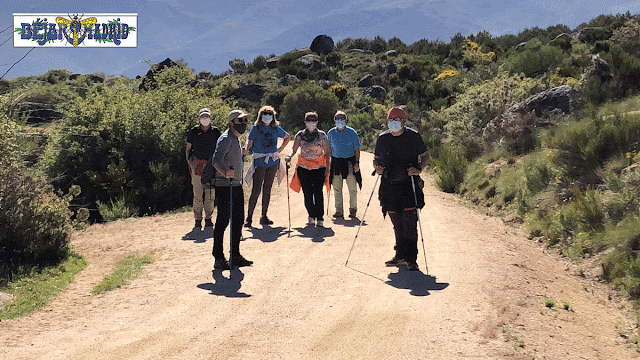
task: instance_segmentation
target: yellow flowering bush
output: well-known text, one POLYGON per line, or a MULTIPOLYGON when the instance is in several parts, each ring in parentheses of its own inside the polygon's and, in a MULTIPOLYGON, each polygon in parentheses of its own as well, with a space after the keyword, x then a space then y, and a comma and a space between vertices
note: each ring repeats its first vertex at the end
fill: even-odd
POLYGON ((463 57, 464 55, 464 60, 473 63, 487 64, 495 59, 495 53, 493 52, 483 53, 479 45, 476 43, 467 39, 465 42, 463 50, 464 52, 463 57))
POLYGON ((439 81, 450 77, 454 77, 460 74, 459 73, 457 70, 453 69, 448 69, 450 70, 446 70, 439 74, 435 79, 435 81, 439 81))

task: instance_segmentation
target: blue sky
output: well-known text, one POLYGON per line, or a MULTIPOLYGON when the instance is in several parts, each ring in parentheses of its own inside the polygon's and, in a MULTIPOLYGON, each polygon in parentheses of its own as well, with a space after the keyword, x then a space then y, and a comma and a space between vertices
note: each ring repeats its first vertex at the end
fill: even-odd
MULTIPOLYGON (((138 48, 37 48, 7 74, 4 78, 42 74, 51 69, 66 68, 75 73, 103 72, 108 75, 122 75, 132 78, 146 73, 148 65, 141 61, 146 59, 156 63, 168 58, 183 59, 197 72, 206 70, 216 74, 229 69, 228 61, 238 57, 250 61, 258 55, 280 54, 296 48, 308 47, 315 36, 326 33, 336 42, 347 37, 372 37, 380 35, 387 39, 396 36, 408 44, 423 38, 448 42, 453 35, 459 32, 465 35, 485 30, 496 36, 509 33, 515 34, 526 28, 537 26, 543 28, 561 23, 573 28, 599 15, 630 12, 634 14, 640 13, 640 0, 427 0, 423 1, 395 0, 292 1, 288 0, 254 1, 192 1, 186 2, 170 0, 53 1, 45 0, 36 2, 4 0, 0 17, 0 31, 13 24, 13 13, 89 14, 94 13, 138 13, 138 48)), ((30 49, 24 48, 13 48, 10 40, 0 47, 0 76, 30 49)), ((0 44, 12 35, 7 31, 0 34, 0 44)))

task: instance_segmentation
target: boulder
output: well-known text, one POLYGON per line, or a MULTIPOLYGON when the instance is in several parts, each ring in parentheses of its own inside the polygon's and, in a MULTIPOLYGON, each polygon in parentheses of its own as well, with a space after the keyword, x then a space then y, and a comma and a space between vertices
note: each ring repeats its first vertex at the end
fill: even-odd
POLYGON ((93 82, 96 83, 100 83, 104 82, 104 78, 100 75, 96 74, 88 74, 88 75, 76 73, 69 76, 68 80, 74 80, 78 78, 79 76, 84 75, 88 78, 93 82))
POLYGON ((403 105, 407 103, 408 97, 408 92, 405 88, 401 87, 394 87, 392 91, 395 105, 403 105))
POLYGON ((383 99, 385 98, 387 93, 386 89, 381 86, 377 85, 374 85, 369 87, 364 90, 363 94, 375 98, 379 99, 383 99))
POLYGON ((278 83, 278 85, 285 86, 297 83, 300 81, 297 76, 289 74, 286 74, 286 75, 282 77, 278 83))
POLYGON ((363 87, 365 88, 369 87, 373 85, 372 81, 373 79, 373 75, 371 74, 367 74, 359 80, 358 85, 359 87, 363 87))
POLYGON ((394 50, 390 50, 385 53, 388 57, 397 57, 398 55, 397 51, 394 50))
POLYGON ((587 27, 577 30, 572 34, 574 38, 580 40, 578 41, 584 42, 591 43, 601 39, 605 34, 606 30, 602 27, 587 27))
POLYGON ((387 75, 393 74, 397 72, 397 66, 395 63, 391 62, 386 67, 385 71, 387 75))
POLYGON ((336 83, 330 80, 319 80, 318 82, 321 87, 325 90, 327 90, 327 89, 335 84, 336 83))
POLYGON ((334 41, 330 36, 326 35, 319 35, 313 40, 310 46, 311 51, 315 52, 317 54, 328 54, 332 52, 335 48, 334 41))
POLYGON ((562 115, 571 113, 579 107, 579 93, 570 86, 565 85, 547 90, 532 96, 508 109, 505 113, 491 120, 483 130, 483 138, 489 148, 497 146, 512 146, 516 152, 525 152, 533 145, 532 133, 535 128, 557 125, 558 120, 562 115), (550 119, 543 119, 543 113, 548 113, 552 115, 550 119))
POLYGON ((143 91, 147 91, 153 89, 157 87, 157 83, 153 76, 161 72, 166 68, 177 66, 177 63, 173 62, 170 58, 168 58, 157 64, 152 65, 150 69, 147 73, 143 78, 141 83, 139 86, 139 90, 143 91))
POLYGON ((279 57, 273 57, 266 60, 266 65, 268 69, 272 69, 277 68, 277 64, 279 57))
POLYGON ((211 72, 207 71, 202 71, 196 75, 196 80, 209 80, 213 78, 213 76, 211 72))
POLYGON ((360 49, 359 49, 353 48, 355 49, 350 49, 350 52, 362 53, 366 52, 364 50, 360 49))
POLYGON ((296 60, 300 62, 301 62, 305 67, 313 71, 316 71, 321 69, 327 65, 323 63, 313 54, 309 54, 301 57, 296 60))
POLYGON ((608 82, 612 78, 611 74, 611 70, 609 64, 597 54, 592 56, 591 65, 585 68, 583 72, 583 77, 581 81, 581 85, 584 86, 588 81, 592 79, 597 78, 603 83, 608 82))
POLYGON ((25 123, 32 125, 46 123, 61 119, 63 117, 63 113, 58 111, 54 109, 35 109, 30 111, 29 115, 25 123))
POLYGON ((253 102, 260 102, 265 92, 265 86, 260 84, 250 84, 239 87, 232 92, 232 96, 239 98, 246 99, 253 102))

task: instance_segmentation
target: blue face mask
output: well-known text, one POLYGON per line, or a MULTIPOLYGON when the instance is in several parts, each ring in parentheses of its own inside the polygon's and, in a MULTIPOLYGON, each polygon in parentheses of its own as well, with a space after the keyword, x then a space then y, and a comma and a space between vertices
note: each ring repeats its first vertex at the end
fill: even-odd
POLYGON ((345 128, 346 124, 346 121, 344 120, 335 120, 335 124, 337 128, 341 129, 345 128))
POLYGON ((391 132, 397 132, 401 130, 402 128, 402 124, 401 122, 396 120, 391 120, 393 121, 388 121, 388 127, 391 132))
POLYGON ((262 120, 266 125, 270 124, 274 116, 270 115, 263 114, 262 116, 262 120))

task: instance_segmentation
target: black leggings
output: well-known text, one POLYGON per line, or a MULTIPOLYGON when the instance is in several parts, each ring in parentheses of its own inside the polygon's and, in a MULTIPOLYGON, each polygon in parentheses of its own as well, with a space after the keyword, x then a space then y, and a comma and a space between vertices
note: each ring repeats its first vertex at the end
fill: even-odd
POLYGON ((266 217, 270 200, 271 191, 275 176, 279 167, 275 166, 272 166, 270 167, 255 167, 255 171, 253 175, 253 179, 252 190, 249 198, 248 205, 247 220, 251 220, 261 191, 262 189, 262 216, 266 217))
MULTIPOLYGON (((213 256, 216 258, 225 258, 223 250, 224 233, 229 224, 230 210, 230 186, 216 186, 215 189, 216 202, 218 210, 214 230, 214 234, 213 256)), ((239 245, 243 223, 244 209, 244 199, 243 188, 240 186, 233 186, 233 214, 231 231, 232 247, 232 252, 234 257, 240 256, 239 245)))
POLYGON ((399 212, 389 212, 389 215, 394 226, 394 231, 396 239, 396 244, 394 248, 396 251, 396 257, 404 259, 410 262, 416 262, 418 251, 417 244, 418 238, 417 225, 418 221, 417 210, 413 209, 409 210, 406 209, 399 212))
POLYGON ((326 168, 323 167, 318 169, 310 170, 298 166, 297 171, 304 197, 304 201, 309 217, 322 221, 324 213, 324 201, 322 188, 325 182, 326 168))

